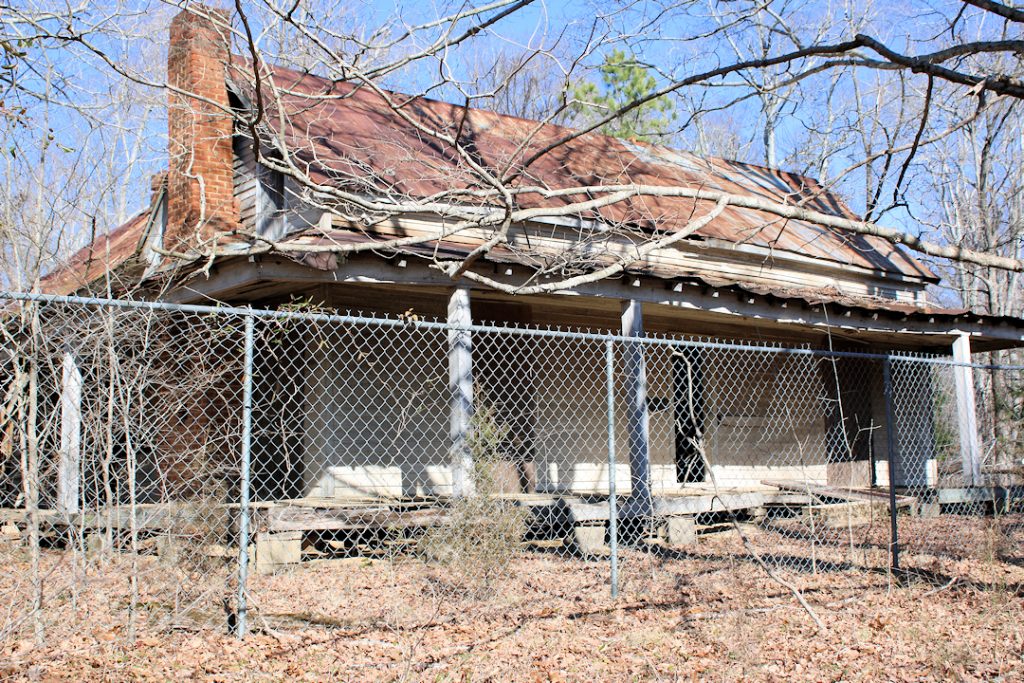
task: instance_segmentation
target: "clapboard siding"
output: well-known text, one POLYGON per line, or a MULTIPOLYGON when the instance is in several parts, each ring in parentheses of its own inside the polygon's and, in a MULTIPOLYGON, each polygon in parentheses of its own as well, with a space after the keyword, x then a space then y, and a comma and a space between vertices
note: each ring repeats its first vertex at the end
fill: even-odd
POLYGON ((234 140, 234 195, 238 199, 240 212, 240 222, 246 229, 255 231, 257 226, 256 222, 259 210, 260 186, 256 162, 250 141, 240 136, 236 136, 234 140))

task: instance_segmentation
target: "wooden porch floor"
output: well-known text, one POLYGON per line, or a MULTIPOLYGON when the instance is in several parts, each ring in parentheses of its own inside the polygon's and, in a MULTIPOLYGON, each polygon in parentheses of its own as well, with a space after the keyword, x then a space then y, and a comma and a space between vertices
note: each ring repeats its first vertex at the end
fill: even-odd
MULTIPOLYGON (((387 498, 363 497, 328 498, 304 497, 295 499, 252 502, 253 530, 262 532, 314 531, 347 531, 374 528, 405 528, 435 525, 444 521, 453 503, 450 497, 387 498)), ((773 486, 747 487, 695 488, 655 494, 652 499, 654 517, 690 516, 731 511, 740 512, 775 506, 802 506, 825 500, 887 504, 888 489, 844 489, 791 482, 775 482, 773 486)), ((607 522, 610 516, 607 495, 520 493, 495 496, 529 510, 531 526, 566 526, 607 522)), ((212 518, 216 509, 227 524, 234 525, 239 505, 183 502, 134 505, 135 528, 156 531, 178 528, 198 521, 205 515, 212 518)), ((1024 502, 1024 486, 962 489, 941 489, 920 493, 913 498, 898 491, 898 507, 914 509, 924 503, 947 505, 996 501, 1000 508, 1024 502)), ((118 505, 68 515, 55 510, 39 510, 39 524, 46 529, 75 527, 85 530, 111 527, 126 530, 131 526, 132 506, 118 505)), ((0 524, 25 526, 28 514, 24 509, 0 508, 0 524)), ((620 511, 628 498, 619 497, 620 511)))

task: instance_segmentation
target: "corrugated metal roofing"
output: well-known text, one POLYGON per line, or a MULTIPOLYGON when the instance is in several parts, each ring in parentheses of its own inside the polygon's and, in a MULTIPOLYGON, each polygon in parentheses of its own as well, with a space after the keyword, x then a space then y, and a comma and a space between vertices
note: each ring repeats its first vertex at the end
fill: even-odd
MULTIPOLYGON (((477 179, 450 151, 412 129, 375 92, 284 69, 275 70, 278 85, 286 91, 282 101, 289 113, 284 134, 317 182, 341 183, 371 192, 426 196, 461 183, 474 188, 477 179), (343 98, 316 99, 329 93, 343 98)), ((622 184, 683 185, 754 195, 781 202, 805 202, 809 208, 843 217, 857 218, 839 198, 802 176, 726 160, 704 158, 658 146, 590 134, 577 139, 523 171, 520 183, 555 188, 592 184, 622 184)), ((921 263, 887 241, 801 221, 783 221, 776 216, 732 206, 700 233, 700 237, 753 244, 836 262, 931 279, 936 277, 921 263)), ((516 148, 535 131, 537 123, 416 97, 404 107, 415 118, 449 132, 461 124, 468 143, 483 164, 496 168, 518 161, 567 132, 558 126, 543 126, 521 150, 516 148)), ((852 310, 951 320, 967 315, 986 323, 1024 324, 1020 319, 974 314, 966 310, 917 305, 882 299, 851 297, 837 290, 772 287, 696 272, 681 273, 638 262, 629 272, 667 279, 687 279, 718 288, 738 290, 769 299, 799 300, 812 304, 835 304, 852 310)), ((149 208, 79 251, 42 281, 44 292, 67 294, 80 290, 108 274, 117 275, 137 261, 151 221, 149 208)), ((609 221, 630 223, 642 229, 672 229, 684 224, 695 211, 707 210, 688 199, 640 197, 603 209, 594 217, 609 221)), ((337 228, 328 231, 306 231, 288 237, 293 244, 319 245, 370 240, 365 233, 337 228)), ((447 242, 403 248, 402 254, 451 258, 466 256, 467 246, 447 242)), ((527 264, 542 257, 498 247, 486 257, 491 262, 527 264)), ((544 200, 537 195, 520 196, 521 206, 540 206, 544 200)), ((317 267, 329 267, 335 259, 301 259, 317 267)), ((579 198, 565 197, 557 201, 567 203, 579 198)))
MULTIPOLYGON (((138 255, 149 223, 150 210, 146 209, 108 233, 96 237, 94 241, 71 255, 63 265, 44 276, 40 283, 43 291, 50 294, 67 295, 80 291, 105 276, 116 274, 121 266, 138 255)), ((114 289, 118 289, 120 284, 129 284, 114 282, 114 289)))
MULTIPOLYGON (((627 141, 593 133, 579 137, 543 156, 525 169, 523 160, 566 134, 569 129, 423 98, 389 94, 408 117, 425 126, 453 135, 457 132, 478 165, 495 170, 510 168, 522 173, 514 184, 520 187, 539 186, 550 190, 599 185, 637 184, 699 188, 753 196, 787 204, 803 204, 808 208, 846 218, 858 218, 835 193, 826 190, 810 178, 749 164, 697 156, 656 145, 627 141)), ((424 134, 400 116, 380 93, 284 68, 275 68, 272 75, 281 95, 279 104, 268 102, 267 121, 282 135, 296 159, 315 181, 379 195, 426 197, 454 188, 481 188, 481 179, 449 147, 424 134)), ((884 239, 797 220, 787 220, 766 212, 731 206, 697 234, 702 237, 749 244, 844 264, 935 280, 935 276, 925 265, 884 239)), ((686 198, 640 196, 597 210, 591 217, 644 229, 674 230, 711 208, 709 203, 686 198)), ((537 193, 517 196, 520 208, 547 207, 553 209, 588 197, 544 198, 537 193)))

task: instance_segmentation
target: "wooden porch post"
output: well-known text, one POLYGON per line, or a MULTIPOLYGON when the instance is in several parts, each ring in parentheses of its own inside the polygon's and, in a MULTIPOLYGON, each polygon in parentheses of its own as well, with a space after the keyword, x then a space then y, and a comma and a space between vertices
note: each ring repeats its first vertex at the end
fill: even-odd
MULTIPOLYGON (((980 485, 981 478, 980 463, 981 450, 979 440, 974 389, 973 368, 961 364, 953 367, 956 392, 956 399, 962 468, 965 485, 970 486, 980 485)), ((956 363, 970 364, 971 360, 970 338, 967 333, 960 333, 953 343, 953 358, 956 363)))
MULTIPOLYGON (((474 396, 472 357, 472 333, 467 330, 448 329, 449 390, 450 394, 450 437, 452 477, 452 494, 456 497, 471 495, 474 487, 472 475, 473 462, 468 440, 473 412, 474 396)), ((458 285, 450 295, 447 320, 450 325, 464 327, 472 325, 469 285, 458 285)))
MULTIPOLYGON (((641 343, 624 344, 625 362, 626 410, 630 468, 632 492, 625 508, 627 516, 646 516, 652 514, 652 505, 650 487, 649 416, 647 398, 647 383, 644 347, 641 343)), ((622 335, 629 337, 638 337, 643 335, 642 305, 639 300, 631 299, 622 303, 622 335)))
POLYGON ((62 514, 73 514, 79 512, 80 506, 81 427, 81 407, 82 377, 72 353, 66 351, 63 358, 61 389, 61 423, 56 507, 62 514))

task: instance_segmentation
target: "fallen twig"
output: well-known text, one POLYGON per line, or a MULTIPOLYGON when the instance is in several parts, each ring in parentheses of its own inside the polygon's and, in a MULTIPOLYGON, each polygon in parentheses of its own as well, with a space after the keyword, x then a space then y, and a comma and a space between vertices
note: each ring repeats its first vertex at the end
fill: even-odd
POLYGON ((944 591, 948 589, 954 585, 959 580, 959 576, 953 576, 947 583, 940 587, 934 589, 925 593, 923 597, 927 597, 944 591))

